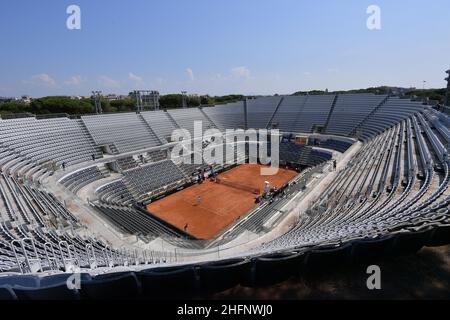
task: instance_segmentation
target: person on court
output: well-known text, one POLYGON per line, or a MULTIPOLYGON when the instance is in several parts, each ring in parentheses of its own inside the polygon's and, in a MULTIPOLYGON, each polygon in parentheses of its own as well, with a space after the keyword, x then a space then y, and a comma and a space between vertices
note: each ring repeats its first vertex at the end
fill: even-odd
POLYGON ((196 199, 196 206, 199 206, 201 204, 201 200, 202 200, 200 196, 197 196, 196 199))
POLYGON ((211 166, 211 174, 210 172, 211 181, 216 182, 217 182, 217 177, 218 175, 215 170, 213 166, 211 166))
POLYGON ((269 196, 270 192, 270 183, 267 181, 265 181, 264 184, 264 190, 263 197, 266 198, 269 196))

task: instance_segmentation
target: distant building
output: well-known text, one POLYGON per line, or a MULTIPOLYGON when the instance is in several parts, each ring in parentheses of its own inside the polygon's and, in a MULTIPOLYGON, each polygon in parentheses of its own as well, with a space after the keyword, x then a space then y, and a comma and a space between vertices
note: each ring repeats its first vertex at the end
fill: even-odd
POLYGON ((33 100, 31 96, 26 95, 22 95, 24 96, 21 96, 20 101, 21 101, 27 104, 30 104, 32 101, 33 100))
POLYGON ((417 89, 414 87, 407 88, 399 87, 386 87, 387 90, 390 94, 395 95, 403 95, 409 91, 412 91, 417 89))
POLYGON ((0 97, 0 103, 10 102, 14 101, 21 102, 28 104, 32 102, 32 97, 27 95, 24 95, 20 97, 0 97))
POLYGON ((109 94, 108 95, 104 95, 102 98, 109 101, 114 101, 123 100, 128 98, 129 97, 125 95, 109 94))

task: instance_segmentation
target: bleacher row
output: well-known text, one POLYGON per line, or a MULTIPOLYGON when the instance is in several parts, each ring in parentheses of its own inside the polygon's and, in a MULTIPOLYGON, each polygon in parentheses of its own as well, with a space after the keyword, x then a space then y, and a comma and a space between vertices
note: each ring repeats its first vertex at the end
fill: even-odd
POLYGON ((124 113, 122 114, 112 114, 96 116, 84 116, 82 119, 88 130, 91 134, 94 140, 97 145, 108 145, 113 142, 119 153, 121 153, 153 147, 162 144, 141 116, 134 113, 124 113))
MULTIPOLYGON (((92 116, 84 116, 76 120, 65 118, 42 119, 30 118, 7 120, 0 120, 0 167, 2 171, 36 180, 44 174, 59 168, 64 163, 68 166, 103 156, 100 147, 107 146, 115 153, 130 152, 164 145, 169 140, 174 129, 185 128, 192 134, 194 121, 202 121, 204 130, 210 128, 226 129, 243 128, 245 116, 242 101, 230 104, 211 107, 169 110, 168 112, 162 111, 136 113, 109 114, 92 116)), ((248 101, 248 128, 278 128, 284 132, 311 133, 319 128, 328 134, 356 136, 363 140, 371 138, 414 113, 425 109, 421 103, 382 95, 361 94, 357 95, 343 95, 264 97, 248 101), (350 113, 355 116, 349 118, 350 113)))
POLYGON ((138 163, 136 161, 132 156, 130 156, 126 157, 117 159, 117 163, 120 170, 124 171, 138 167, 138 163))
POLYGON ((309 167, 313 167, 325 162, 329 161, 332 157, 331 153, 327 153, 322 151, 311 148, 311 147, 288 142, 289 143, 281 143, 279 150, 280 164, 283 165, 290 164, 295 167, 300 166, 309 167))
POLYGON ((79 170, 64 177, 58 181, 60 183, 66 187, 66 188, 76 194, 80 189, 94 181, 105 178, 105 176, 96 165, 92 167, 90 167, 83 169, 79 170))
POLYGON ((108 220, 114 225, 121 229, 124 234, 132 234, 137 236, 146 242, 158 237, 159 236, 173 237, 175 238, 180 237, 180 233, 178 233, 172 228, 168 227, 154 219, 147 212, 143 212, 137 208, 121 206, 122 205, 111 205, 99 203, 93 205, 97 211, 101 213, 108 220))
POLYGON ((132 203, 135 199, 122 180, 120 179, 106 184, 98 188, 95 192, 98 198, 101 202, 116 205, 126 205, 132 203))
MULTIPOLYGON (((421 240, 425 234, 428 238, 437 231, 436 237, 442 239, 440 228, 448 229, 449 216, 447 207, 450 203, 448 159, 440 156, 442 139, 436 136, 425 119, 418 114, 379 136, 367 144, 363 148, 349 165, 341 171, 307 216, 291 231, 270 243, 264 245, 263 251, 292 249, 325 243, 335 246, 345 246, 346 242, 356 239, 376 239, 398 234, 412 239, 421 240), (413 163, 421 163, 424 168, 424 178, 418 179, 418 169, 413 163), (443 169, 443 173, 435 172, 434 161, 439 161, 443 169)), ((411 242, 412 247, 419 242, 411 242)))
MULTIPOLYGON (((72 297, 98 297, 101 290, 114 287, 124 281, 132 287, 136 284, 146 290, 144 275, 135 268, 142 265, 157 283, 158 291, 166 288, 172 292, 175 287, 166 284, 190 282, 196 290, 207 285, 203 279, 212 276, 218 287, 238 283, 265 281, 262 271, 275 270, 266 280, 273 280, 295 265, 310 266, 337 258, 352 259, 379 254, 415 251, 423 245, 449 244, 449 229, 450 179, 447 146, 450 136, 447 126, 450 121, 446 116, 420 103, 394 97, 364 94, 348 95, 266 97, 248 101, 248 127, 277 128, 287 133, 312 133, 316 130, 326 134, 357 137, 365 144, 346 167, 339 169, 336 177, 323 195, 306 212, 295 227, 284 235, 249 252, 236 253, 240 258, 198 266, 181 266, 169 271, 154 269, 152 265, 181 261, 184 257, 182 253, 165 252, 127 251, 111 248, 102 240, 91 235, 73 213, 40 183, 43 177, 50 175, 64 163, 68 167, 102 157, 101 146, 114 146, 118 153, 132 152, 164 145, 169 139, 172 129, 185 128, 192 134, 194 121, 203 121, 203 128, 244 128, 243 103, 211 107, 164 111, 93 116, 86 116, 77 121, 66 118, 44 119, 29 118, 0 121, 0 272, 37 273, 44 271, 56 273, 55 278, 14 285, 21 277, 0 277, 0 295, 24 299, 40 297, 62 291, 72 297), (91 273, 107 273, 103 277, 87 275, 81 291, 68 289, 61 284, 62 272, 71 272, 76 267, 91 273), (132 272, 122 275, 109 275, 119 266, 132 272)), ((169 190, 187 180, 195 168, 183 170, 163 153, 146 155, 148 160, 137 167, 130 161, 123 162, 123 178, 111 182, 95 190, 100 201, 97 205, 105 218, 126 232, 142 235, 172 232, 146 218, 131 205, 143 195, 158 190, 169 190)), ((305 158, 297 157, 300 147, 282 144, 284 161, 297 161, 306 166, 316 166, 330 159, 330 154, 308 147, 301 151, 305 158)), ((86 168, 64 177, 62 183, 73 192, 102 177, 102 172, 90 163, 86 168)), ((256 214, 245 228, 254 232, 260 232, 273 213, 300 190, 293 186, 287 195, 256 214)), ((350 146, 341 141, 330 139, 317 145, 323 148, 344 151, 350 146)), ((126 288, 121 292, 111 291, 109 295, 126 293, 126 288)))
MULTIPOLYGON (((81 226, 79 219, 72 214, 55 196, 33 185, 20 183, 16 178, 2 174, 0 178, 0 192, 2 196, 0 202, 1 213, 0 218, 0 271, 30 273, 54 270, 69 270, 72 266, 91 267, 89 255, 97 255, 99 263, 107 245, 103 242, 91 236, 77 232, 81 226)), ((107 265, 105 260, 103 265, 107 265)))
POLYGON ((136 198, 162 188, 169 188, 172 186, 181 184, 185 177, 175 164, 170 160, 166 160, 164 161, 155 163, 136 169, 129 170, 124 173, 123 181, 130 191, 136 198))
POLYGON ((320 141, 314 144, 314 143, 309 145, 316 146, 326 149, 334 150, 339 152, 344 153, 352 146, 352 143, 338 140, 330 139, 328 139, 324 141, 320 141))

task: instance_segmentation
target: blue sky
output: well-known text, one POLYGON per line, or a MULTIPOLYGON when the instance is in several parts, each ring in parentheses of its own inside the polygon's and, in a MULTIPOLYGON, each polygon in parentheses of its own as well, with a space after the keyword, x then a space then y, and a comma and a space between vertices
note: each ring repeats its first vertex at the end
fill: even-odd
POLYGON ((133 89, 155 89, 163 93, 186 91, 191 93, 210 94, 242 93, 247 94, 291 93, 299 90, 322 89, 338 90, 380 85, 411 86, 421 87, 423 79, 427 81, 427 87, 445 87, 444 71, 450 68, 450 2, 446 0, 370 0, 320 0, 316 1, 296 0, 107 0, 3 0, 0 4, 0 96, 33 95, 86 95, 94 89, 117 93, 126 93, 133 89), (68 30, 66 9, 71 3, 81 7, 81 30, 68 30), (367 7, 374 4, 381 8, 381 30, 370 30, 366 27, 367 7))

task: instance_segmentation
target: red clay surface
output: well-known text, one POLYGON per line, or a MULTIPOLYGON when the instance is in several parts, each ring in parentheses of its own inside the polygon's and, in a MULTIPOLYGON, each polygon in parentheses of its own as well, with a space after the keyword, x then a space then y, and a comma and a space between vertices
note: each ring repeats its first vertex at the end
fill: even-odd
MULTIPOLYGON (((187 232, 196 238, 208 240, 214 238, 241 217, 245 216, 255 205, 255 199, 257 195, 249 191, 240 190, 226 185, 213 182, 206 181, 202 184, 197 184, 150 204, 146 207, 150 212, 181 230, 188 224, 187 232)), ((280 168, 277 174, 272 176, 260 176, 261 165, 255 164, 245 164, 234 168, 219 175, 220 179, 248 186, 262 191, 266 180, 272 186, 281 187, 287 183, 299 173, 294 171, 280 168)))

